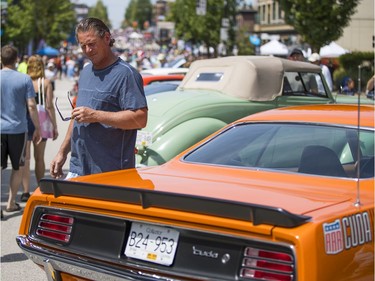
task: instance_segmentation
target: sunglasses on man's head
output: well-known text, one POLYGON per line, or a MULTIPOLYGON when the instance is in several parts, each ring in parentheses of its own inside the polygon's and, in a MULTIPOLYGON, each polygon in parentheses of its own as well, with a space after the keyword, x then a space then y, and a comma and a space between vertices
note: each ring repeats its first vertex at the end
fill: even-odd
MULTIPOLYGON (((56 97, 55 102, 55 106, 60 116, 63 121, 67 121, 71 120, 72 117, 71 116, 67 117, 63 117, 62 113, 61 112, 58 107, 57 103, 58 97, 56 97)), ((74 108, 74 107, 70 98, 70 91, 67 92, 67 97, 70 104, 72 108, 73 110, 74 108)))

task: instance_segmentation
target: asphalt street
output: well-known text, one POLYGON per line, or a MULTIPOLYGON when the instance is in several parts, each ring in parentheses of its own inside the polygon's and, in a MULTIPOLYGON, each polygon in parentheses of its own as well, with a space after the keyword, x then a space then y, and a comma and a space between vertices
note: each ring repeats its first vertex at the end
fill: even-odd
MULTIPOLYGON (((25 280, 30 281, 38 281, 47 280, 47 277, 42 269, 37 266, 26 257, 18 246, 16 242, 15 238, 18 233, 19 226, 22 218, 23 209, 26 203, 20 202, 22 211, 9 213, 3 211, 4 217, 1 221, 1 270, 0 280, 3 281, 25 280)), ((69 122, 63 122, 57 112, 56 113, 59 133, 59 137, 55 141, 47 140, 46 150, 45 154, 46 172, 45 176, 49 178, 49 167, 52 160, 56 154, 65 136, 69 122)), ((67 92, 73 88, 74 81, 65 78, 56 81, 55 97, 58 97, 58 105, 60 110, 64 117, 69 116, 71 109, 67 97, 67 92)), ((9 180, 11 171, 9 163, 8 168, 1 173, 1 209, 5 210, 9 192, 9 180)), ((30 192, 32 193, 37 187, 34 171, 34 167, 35 163, 33 157, 31 157, 31 181, 30 192)), ((69 158, 63 167, 66 172, 69 166, 69 158)), ((20 187, 18 194, 17 201, 19 201, 22 193, 22 187, 20 187)), ((31 149, 31 155, 33 155, 33 149, 31 149)))

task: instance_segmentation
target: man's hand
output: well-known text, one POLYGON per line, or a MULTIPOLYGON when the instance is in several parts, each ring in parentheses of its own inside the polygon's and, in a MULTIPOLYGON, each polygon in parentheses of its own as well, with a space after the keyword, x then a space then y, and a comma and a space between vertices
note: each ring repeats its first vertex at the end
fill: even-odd
POLYGON ((97 122, 97 120, 95 116, 95 113, 96 111, 90 108, 86 107, 77 107, 73 109, 72 114, 72 118, 76 121, 80 123, 92 123, 97 122))
POLYGON ((62 168, 67 158, 67 157, 62 154, 63 153, 58 153, 52 161, 50 165, 50 174, 53 178, 58 179, 64 176, 64 174, 62 168))

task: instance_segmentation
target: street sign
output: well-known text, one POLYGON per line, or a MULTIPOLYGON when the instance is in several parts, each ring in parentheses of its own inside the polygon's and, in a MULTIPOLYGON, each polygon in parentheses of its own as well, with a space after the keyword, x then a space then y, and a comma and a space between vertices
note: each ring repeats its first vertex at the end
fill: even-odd
POLYGON ((202 16, 206 15, 207 4, 207 0, 196 0, 196 14, 198 15, 202 15, 202 16))
POLYGON ((224 28, 228 28, 229 26, 229 19, 227 18, 222 18, 222 27, 224 28))

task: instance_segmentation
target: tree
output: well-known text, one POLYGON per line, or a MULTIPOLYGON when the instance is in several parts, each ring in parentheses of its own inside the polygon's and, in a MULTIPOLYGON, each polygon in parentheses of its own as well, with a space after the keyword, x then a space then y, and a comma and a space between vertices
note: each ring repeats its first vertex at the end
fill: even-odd
POLYGON ((236 22, 237 7, 238 7, 245 1, 241 0, 224 0, 224 6, 226 2, 226 5, 224 15, 225 18, 228 18, 229 22, 228 34, 228 38, 227 43, 229 50, 233 49, 234 45, 238 45, 239 49, 239 54, 241 54, 241 47, 244 47, 239 43, 241 42, 236 42, 236 37, 238 37, 236 33, 238 33, 238 30, 235 30, 236 22))
POLYGON ((110 20, 109 20, 106 6, 103 4, 102 0, 98 0, 95 6, 90 8, 89 11, 88 16, 97 18, 101 20, 110 28, 112 27, 110 20))
POLYGON ((145 22, 149 22, 150 23, 152 19, 152 11, 153 7, 150 0, 131 0, 125 12, 125 15, 126 21, 129 25, 133 25, 133 23, 137 23, 136 24, 140 29, 144 29, 145 23, 145 22))
POLYGON ((238 30, 237 39, 238 50, 239 50, 238 54, 241 55, 254 55, 255 53, 255 46, 251 44, 250 45, 248 31, 246 28, 242 28, 238 30))
POLYGON ((216 50, 216 46, 220 43, 220 34, 221 22, 224 15, 223 13, 224 9, 224 0, 207 0, 206 11, 206 15, 197 15, 196 10, 196 1, 192 1, 176 0, 171 10, 171 20, 175 22, 175 32, 177 37, 186 41, 196 44, 204 43, 208 51, 211 46, 216 50))
POLYGON ((206 0, 206 11, 205 15, 197 15, 197 1, 192 1, 176 0, 171 7, 171 15, 168 16, 168 20, 175 22, 175 32, 177 37, 195 44, 204 43, 208 48, 212 46, 215 50, 215 57, 216 55, 216 47, 220 42, 222 38, 220 33, 222 26, 222 20, 225 18, 229 24, 227 28, 227 33, 228 37, 225 43, 228 49, 228 54, 230 54, 236 42, 236 18, 237 8, 246 1, 240 0, 206 0))
POLYGON ((351 16, 355 13, 357 5, 359 4, 360 0, 287 0, 280 0, 281 7, 285 13, 285 20, 287 24, 291 25, 302 38, 304 42, 308 43, 315 52, 319 52, 320 48, 325 45, 340 38, 343 33, 343 29, 349 24, 351 16))
POLYGON ((136 16, 135 17, 136 6, 135 8, 136 3, 136 0, 131 0, 127 7, 127 10, 126 8, 124 16, 125 18, 125 24, 123 24, 123 28, 127 26, 125 25, 131 26, 136 16))
POLYGON ((33 47, 33 51, 36 51, 40 42, 43 40, 49 45, 54 46, 58 46, 60 42, 68 37, 74 27, 75 21, 75 14, 71 2, 68 0, 56 0, 52 1, 48 0, 39 0, 35 1, 23 0, 18 1, 17 5, 13 4, 13 0, 8 0, 7 21, 5 25, 3 26, 4 32, 2 39, 2 44, 13 44, 19 49, 21 53, 25 51, 29 43, 32 42, 33 47))

